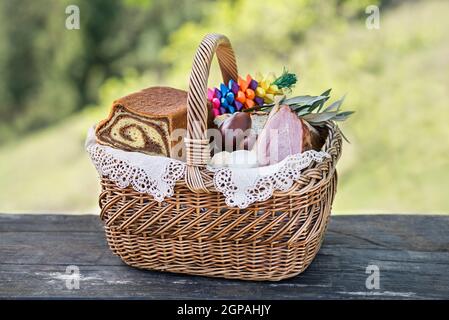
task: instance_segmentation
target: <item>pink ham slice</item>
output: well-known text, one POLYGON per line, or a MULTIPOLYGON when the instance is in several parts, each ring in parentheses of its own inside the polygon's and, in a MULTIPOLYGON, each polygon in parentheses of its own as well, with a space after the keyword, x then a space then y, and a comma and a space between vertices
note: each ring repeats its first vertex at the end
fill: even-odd
POLYGON ((296 114, 292 112, 288 106, 281 106, 279 110, 273 114, 271 114, 259 136, 255 145, 257 156, 259 166, 271 165, 280 162, 288 156, 302 152, 303 144, 303 124, 296 114))

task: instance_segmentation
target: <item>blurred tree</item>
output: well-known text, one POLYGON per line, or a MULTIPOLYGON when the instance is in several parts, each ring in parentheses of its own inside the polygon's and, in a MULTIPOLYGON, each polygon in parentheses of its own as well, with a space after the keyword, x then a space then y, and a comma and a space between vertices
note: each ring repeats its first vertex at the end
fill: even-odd
POLYGON ((32 130, 47 126, 88 105, 96 102, 100 85, 108 78, 122 75, 127 69, 132 68, 142 72, 149 69, 154 71, 161 77, 167 66, 158 61, 158 54, 161 48, 165 46, 170 32, 178 28, 185 21, 194 21, 200 17, 201 13, 200 7, 203 1, 171 0, 160 1, 142 0, 44 0, 40 1, 28 0, 15 1, 5 0, 0 3, 0 96, 0 143, 32 130), (79 30, 69 30, 65 28, 65 7, 71 4, 79 5, 81 26, 79 30))
MULTIPOLYGON (((289 60, 293 49, 305 41, 306 36, 311 36, 313 30, 335 30, 345 28, 351 19, 364 18, 363 14, 367 5, 372 4, 381 4, 382 0, 329 0, 325 1, 305 0, 266 0, 262 2, 255 0, 219 0, 212 3, 206 3, 204 9, 207 13, 197 22, 188 21, 170 36, 170 44, 161 52, 161 60, 167 63, 175 65, 171 73, 171 82, 181 81, 185 81, 180 75, 189 73, 191 66, 191 61, 183 57, 187 55, 192 55, 203 35, 210 32, 216 32, 226 34, 232 41, 233 47, 238 49, 239 66, 243 67, 242 74, 251 70, 245 70, 245 65, 257 65, 260 72, 268 72, 282 70, 282 64, 289 60), (279 62, 273 65, 272 61, 279 62)), ((211 78, 215 83, 219 80, 211 78)), ((182 86, 181 82, 176 84, 182 86)))

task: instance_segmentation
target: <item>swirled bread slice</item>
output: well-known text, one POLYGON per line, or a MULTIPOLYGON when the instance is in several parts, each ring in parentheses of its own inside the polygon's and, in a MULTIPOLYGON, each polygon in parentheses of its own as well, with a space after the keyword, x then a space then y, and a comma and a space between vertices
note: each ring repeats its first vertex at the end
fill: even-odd
POLYGON ((96 134, 98 143, 127 151, 141 152, 150 155, 163 156, 177 158, 182 158, 182 154, 175 154, 174 147, 183 140, 179 139, 172 139, 172 134, 175 129, 185 129, 187 121, 187 92, 169 87, 151 87, 124 97, 114 101, 111 111, 108 118, 99 123, 96 128, 96 134))

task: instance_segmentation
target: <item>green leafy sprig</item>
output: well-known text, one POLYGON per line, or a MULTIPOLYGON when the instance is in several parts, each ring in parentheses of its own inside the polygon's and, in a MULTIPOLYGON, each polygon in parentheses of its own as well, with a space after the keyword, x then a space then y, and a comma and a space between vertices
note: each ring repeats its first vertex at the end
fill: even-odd
MULTIPOLYGON (((279 104, 288 105, 291 109, 294 112, 301 118, 305 120, 314 126, 323 126, 326 121, 344 121, 350 117, 355 111, 340 111, 341 106, 344 101, 345 96, 325 107, 324 106, 329 99, 331 90, 330 88, 318 96, 309 96, 311 95, 298 96, 286 99, 285 97, 279 101, 279 104)), ((253 108, 244 110, 244 112, 259 111, 269 112, 275 103, 267 104, 253 108)), ((344 139, 349 142, 346 137, 342 134, 344 139)))
POLYGON ((291 88, 295 85, 298 80, 296 74, 288 72, 284 66, 284 69, 282 75, 275 80, 272 84, 276 85, 279 89, 287 88, 287 89, 291 90, 291 88))

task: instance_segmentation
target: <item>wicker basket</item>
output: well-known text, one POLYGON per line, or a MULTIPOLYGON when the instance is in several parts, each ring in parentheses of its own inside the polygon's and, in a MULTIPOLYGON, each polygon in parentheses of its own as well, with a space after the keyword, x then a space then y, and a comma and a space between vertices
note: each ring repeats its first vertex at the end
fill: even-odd
POLYGON ((249 280, 280 280, 294 276, 305 270, 319 250, 327 225, 336 188, 337 178, 335 167, 341 152, 341 134, 333 123, 327 123, 328 136, 323 150, 332 156, 319 163, 312 163, 287 192, 275 192, 271 198, 263 202, 258 202, 245 209, 227 207, 223 195, 213 188, 213 174, 203 168, 209 157, 208 143, 205 134, 207 115, 206 94, 209 69, 213 56, 216 51, 224 81, 237 78, 237 69, 232 48, 227 38, 221 35, 211 34, 204 38, 195 55, 188 93, 188 133, 186 138, 187 166, 185 179, 176 184, 173 196, 158 204, 150 195, 139 193, 130 188, 121 189, 104 176, 101 180, 102 190, 99 201, 109 246, 127 264, 140 268, 198 275, 249 280))

